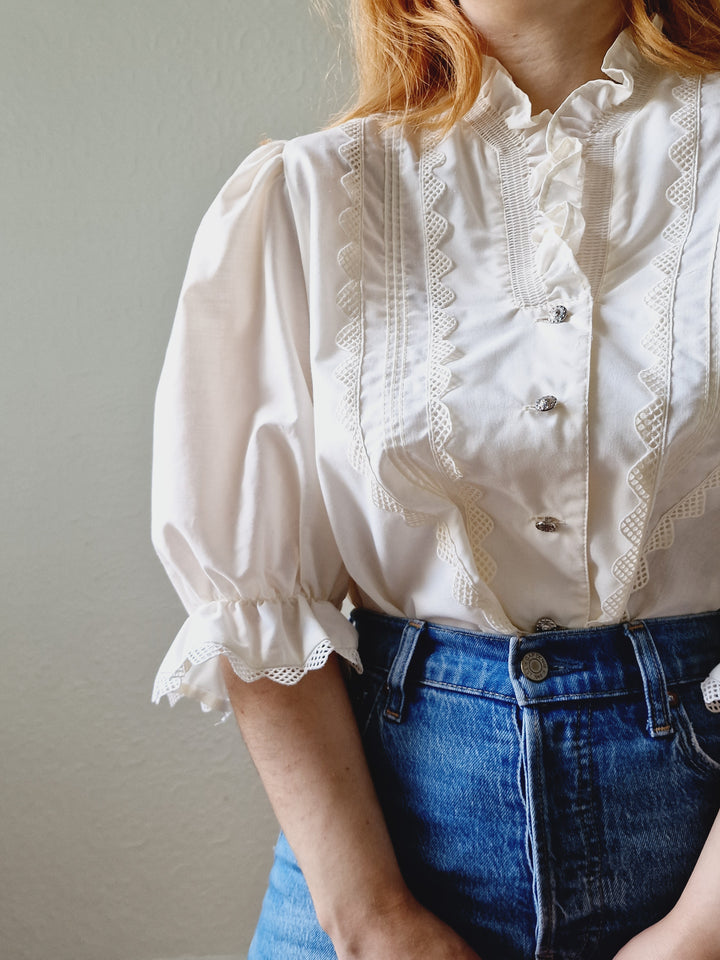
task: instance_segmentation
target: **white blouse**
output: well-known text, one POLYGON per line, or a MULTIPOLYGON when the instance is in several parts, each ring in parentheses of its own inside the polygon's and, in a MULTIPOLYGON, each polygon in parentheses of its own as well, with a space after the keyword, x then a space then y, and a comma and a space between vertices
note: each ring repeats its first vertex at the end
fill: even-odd
POLYGON ((153 542, 189 614, 158 672, 153 698, 191 696, 208 709, 231 709, 216 656, 224 652, 241 678, 293 683, 335 651, 359 668, 356 632, 339 610, 352 579, 364 606, 382 612, 505 634, 705 611, 720 608, 720 75, 686 79, 648 64, 623 32, 605 57, 605 76, 575 90, 554 114, 531 115, 530 102, 495 59, 486 58, 482 91, 473 109, 445 138, 380 127, 375 117, 256 150, 229 180, 203 220, 194 244, 157 396, 153 504, 153 542))

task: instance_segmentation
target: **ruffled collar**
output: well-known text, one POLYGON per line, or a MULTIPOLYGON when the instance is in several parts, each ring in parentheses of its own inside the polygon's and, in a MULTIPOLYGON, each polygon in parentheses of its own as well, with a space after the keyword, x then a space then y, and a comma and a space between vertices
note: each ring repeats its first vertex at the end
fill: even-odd
POLYGON ((640 53, 632 39, 629 29, 625 29, 618 36, 606 53, 601 67, 605 77, 588 81, 573 91, 553 113, 548 110, 533 116, 531 103, 527 95, 517 87, 511 76, 498 60, 487 54, 483 59, 483 82, 476 102, 466 119, 476 122, 483 113, 491 112, 503 119, 509 130, 530 133, 540 127, 547 127, 550 137, 553 133, 582 139, 604 115, 630 98, 638 80, 654 68, 640 53))
POLYGON ((586 146, 590 140, 614 135, 644 103, 651 90, 653 78, 658 69, 640 54, 628 30, 623 30, 607 52, 602 67, 605 77, 586 82, 571 93, 553 114, 549 110, 533 117, 530 99, 515 84, 507 70, 494 58, 487 56, 483 63, 484 77, 480 95, 466 118, 470 125, 501 154, 514 155, 514 163, 501 165, 501 176, 513 181, 502 189, 514 189, 530 223, 536 272, 546 286, 549 303, 561 302, 569 296, 569 291, 587 283, 577 259, 585 230, 583 199, 586 171, 586 146))

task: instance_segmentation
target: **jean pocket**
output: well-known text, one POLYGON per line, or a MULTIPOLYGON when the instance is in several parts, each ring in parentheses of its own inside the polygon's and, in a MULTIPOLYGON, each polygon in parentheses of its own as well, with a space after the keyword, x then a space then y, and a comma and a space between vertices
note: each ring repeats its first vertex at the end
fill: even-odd
POLYGON ((370 666, 365 666, 363 674, 353 671, 346 677, 346 684, 350 700, 358 727, 362 737, 366 733, 381 694, 384 691, 387 679, 387 672, 370 666))
POLYGON ((720 714, 709 711, 705 705, 699 683, 690 683, 671 690, 671 703, 673 710, 673 717, 678 734, 678 745, 689 764, 704 776, 713 775, 720 778, 720 714))

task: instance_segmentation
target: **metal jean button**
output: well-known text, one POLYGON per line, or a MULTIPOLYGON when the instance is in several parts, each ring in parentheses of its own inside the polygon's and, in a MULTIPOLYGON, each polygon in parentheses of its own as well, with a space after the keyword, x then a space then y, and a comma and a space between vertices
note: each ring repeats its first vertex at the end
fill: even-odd
POLYGON ((521 671, 526 678, 533 682, 539 682, 545 679, 548 675, 549 669, 546 659, 539 652, 531 652, 524 655, 521 661, 520 666, 521 671))

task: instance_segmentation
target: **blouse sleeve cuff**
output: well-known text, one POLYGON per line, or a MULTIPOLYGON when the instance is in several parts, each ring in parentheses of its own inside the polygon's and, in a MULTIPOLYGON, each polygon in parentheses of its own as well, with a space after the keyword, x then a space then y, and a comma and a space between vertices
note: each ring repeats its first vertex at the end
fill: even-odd
POLYGON ((154 704, 166 695, 171 706, 184 696, 199 701, 204 711, 219 710, 227 717, 232 711, 218 658, 221 654, 226 656, 238 677, 249 682, 264 677, 286 685, 296 684, 308 671, 322 667, 332 652, 336 652, 361 672, 362 668, 357 650, 358 637, 354 627, 330 601, 315 601, 300 594, 287 600, 240 601, 217 601, 205 604, 191 614, 181 628, 161 665, 156 677, 152 697, 154 704))

